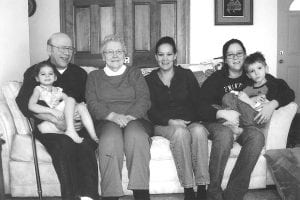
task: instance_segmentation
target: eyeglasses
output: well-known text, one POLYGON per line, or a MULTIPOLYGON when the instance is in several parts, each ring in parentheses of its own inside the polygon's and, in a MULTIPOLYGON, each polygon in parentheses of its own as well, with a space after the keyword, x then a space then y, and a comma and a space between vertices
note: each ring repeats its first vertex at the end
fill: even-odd
POLYGON ((244 56, 244 52, 239 52, 235 54, 231 53, 226 55, 226 58, 229 59, 234 59, 235 57, 240 58, 242 58, 244 56))
POLYGON ((124 52, 125 51, 120 49, 115 51, 112 50, 104 51, 104 55, 105 53, 107 57, 113 57, 115 55, 119 56, 123 55, 124 52))
POLYGON ((52 44, 48 44, 51 46, 55 48, 57 48, 60 53, 67 53, 72 54, 75 50, 76 49, 70 46, 56 46, 52 44))

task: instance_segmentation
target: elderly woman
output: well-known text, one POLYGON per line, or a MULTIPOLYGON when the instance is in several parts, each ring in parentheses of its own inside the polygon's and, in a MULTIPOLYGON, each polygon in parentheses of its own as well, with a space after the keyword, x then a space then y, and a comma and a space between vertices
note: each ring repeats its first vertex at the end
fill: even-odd
POLYGON ((170 148, 173 155, 179 180, 184 189, 184 200, 196 200, 193 188, 196 183, 197 187, 197 200, 206 199, 206 193, 205 186, 209 183, 208 164, 208 156, 207 131, 202 124, 198 123, 197 111, 198 103, 199 85, 193 73, 189 70, 175 65, 177 49, 173 38, 169 37, 163 37, 157 42, 155 51, 156 53, 155 57, 158 63, 159 68, 151 72, 146 78, 150 91, 151 107, 148 113, 149 119, 155 124, 154 131, 155 135, 164 137, 170 141, 170 148))
POLYGON ((134 199, 139 200, 145 200, 150 199, 149 194, 149 184, 150 138, 152 131, 152 127, 149 121, 145 119, 146 112, 150 107, 150 100, 148 87, 140 70, 134 67, 129 67, 123 64, 125 59, 126 49, 123 41, 117 35, 110 35, 105 38, 101 47, 101 52, 106 65, 104 68, 91 72, 88 77, 86 89, 86 96, 88 109, 96 122, 96 131, 99 138, 99 166, 101 177, 101 191, 103 199, 116 200, 123 195, 122 180, 122 171, 124 156, 126 156, 126 163, 129 178, 128 189, 133 190, 134 199))

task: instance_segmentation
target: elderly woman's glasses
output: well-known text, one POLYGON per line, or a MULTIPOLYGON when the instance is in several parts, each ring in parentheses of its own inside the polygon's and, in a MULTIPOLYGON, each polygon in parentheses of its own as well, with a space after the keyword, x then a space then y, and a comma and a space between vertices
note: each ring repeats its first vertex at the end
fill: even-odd
POLYGON ((48 44, 51 46, 55 48, 57 48, 57 50, 61 53, 67 53, 72 54, 75 50, 75 48, 68 46, 56 46, 52 44, 48 44))
POLYGON ((124 52, 125 51, 120 49, 115 51, 111 50, 104 51, 104 54, 108 57, 113 57, 115 55, 119 56, 123 55, 124 52))
POLYGON ((231 53, 226 55, 227 59, 241 58, 244 56, 244 52, 239 52, 235 54, 231 53))

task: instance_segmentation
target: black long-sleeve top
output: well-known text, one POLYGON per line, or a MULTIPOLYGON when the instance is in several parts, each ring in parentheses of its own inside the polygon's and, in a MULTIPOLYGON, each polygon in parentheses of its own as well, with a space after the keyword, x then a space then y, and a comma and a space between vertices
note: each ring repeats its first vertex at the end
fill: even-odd
MULTIPOLYGON (((228 70, 223 69, 213 73, 211 76, 206 79, 202 86, 200 90, 199 101, 200 99, 198 113, 201 120, 206 121, 216 121, 216 114, 218 110, 212 106, 214 104, 221 105, 223 96, 227 93, 233 90, 237 91, 241 91, 248 85, 253 85, 253 82, 243 73, 240 77, 233 79, 228 77, 228 70)), ((279 107, 285 105, 294 100, 294 93, 283 80, 275 78, 269 74, 266 74, 267 83, 266 84, 269 90, 268 89, 267 100, 275 100, 279 102, 279 107)))
MULTIPOLYGON (((267 82, 264 84, 267 86, 268 90, 266 97, 269 101, 276 100, 278 101, 279 105, 278 107, 281 107, 286 105, 293 101, 294 101, 295 97, 294 91, 292 90, 284 80, 276 78, 269 74, 266 74, 266 78, 267 82)), ((252 84, 253 86, 253 82, 249 84, 252 84)))
POLYGON ((238 91, 240 91, 244 89, 249 81, 249 78, 243 73, 240 77, 233 79, 228 77, 228 71, 224 69, 223 69, 213 73, 213 74, 206 79, 200 89, 199 102, 199 108, 198 113, 201 120, 206 121, 215 121, 216 119, 216 114, 218 110, 212 106, 213 104, 222 105, 222 99, 225 94, 233 90, 238 91))
MULTIPOLYGON (((70 63, 65 71, 61 75, 55 68, 55 72, 57 76, 57 80, 55 81, 54 85, 62 88, 64 92, 69 96, 73 97, 77 102, 81 102, 85 101, 85 88, 87 77, 87 73, 83 69, 76 65, 70 63)), ((39 85, 34 76, 34 71, 35 65, 28 68, 24 74, 23 84, 16 98, 16 101, 22 113, 27 117, 32 117, 32 112, 28 108, 28 103, 31 96, 35 87, 35 86, 39 85)), ((46 62, 50 62, 49 58, 46 62)))
POLYGON ((193 73, 190 70, 181 68, 180 66, 174 66, 174 75, 172 79, 169 87, 163 84, 158 75, 159 69, 152 71, 146 78, 150 93, 151 104, 151 108, 148 112, 148 117, 154 124, 159 125, 167 125, 170 118, 171 119, 180 119, 190 121, 197 121, 197 108, 199 100, 198 99, 199 89, 200 91, 199 85, 193 73))

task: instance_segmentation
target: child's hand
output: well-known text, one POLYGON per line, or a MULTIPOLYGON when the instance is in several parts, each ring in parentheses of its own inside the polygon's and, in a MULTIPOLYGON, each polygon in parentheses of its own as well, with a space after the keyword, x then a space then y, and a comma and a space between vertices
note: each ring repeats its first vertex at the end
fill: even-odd
POLYGON ((52 114, 59 120, 63 120, 64 118, 64 113, 55 109, 53 109, 52 114))
POLYGON ((265 101, 267 100, 265 95, 258 95, 256 98, 256 102, 263 103, 267 102, 265 101))

